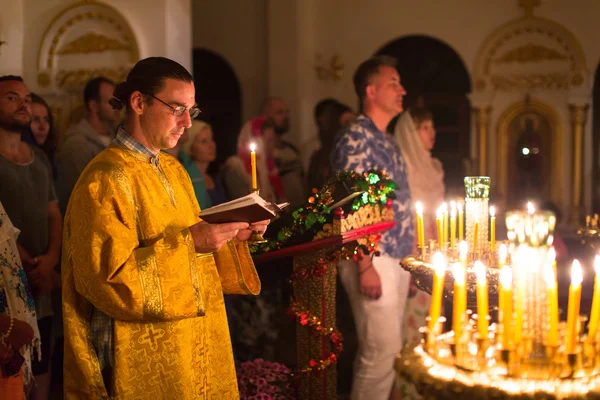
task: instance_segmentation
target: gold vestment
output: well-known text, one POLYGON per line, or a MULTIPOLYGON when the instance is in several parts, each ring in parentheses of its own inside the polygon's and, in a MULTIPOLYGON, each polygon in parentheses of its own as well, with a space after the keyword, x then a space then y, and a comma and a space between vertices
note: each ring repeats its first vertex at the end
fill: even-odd
POLYGON ((90 317, 94 307, 114 319, 113 392, 116 399, 239 399, 235 369, 222 293, 259 294, 260 283, 246 243, 230 243, 214 254, 196 254, 192 237, 188 227, 200 221, 199 208, 189 176, 176 159, 161 153, 157 165, 149 157, 120 146, 113 145, 98 155, 87 167, 74 188, 65 217, 62 265, 64 330, 65 335, 64 388, 66 399, 103 399, 108 397, 90 334, 90 317))

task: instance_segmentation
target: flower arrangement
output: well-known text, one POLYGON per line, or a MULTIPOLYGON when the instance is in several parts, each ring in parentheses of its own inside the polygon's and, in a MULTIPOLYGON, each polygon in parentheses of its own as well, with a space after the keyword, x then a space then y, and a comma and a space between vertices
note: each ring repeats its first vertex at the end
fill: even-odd
POLYGON ((292 383, 290 377, 291 372, 285 365, 275 362, 270 362, 260 358, 250 361, 245 361, 238 365, 237 370, 238 385, 241 399, 252 400, 286 400, 295 398, 293 395, 292 383))

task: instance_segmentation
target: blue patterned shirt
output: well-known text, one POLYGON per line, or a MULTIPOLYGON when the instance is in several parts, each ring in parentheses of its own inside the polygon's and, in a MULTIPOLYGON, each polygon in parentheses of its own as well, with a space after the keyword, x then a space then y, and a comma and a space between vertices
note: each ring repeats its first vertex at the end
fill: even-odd
POLYGON ((332 154, 332 165, 334 172, 353 171, 360 173, 372 169, 378 169, 385 170, 389 177, 395 181, 399 188, 395 192, 396 198, 393 202, 394 217, 396 224, 392 229, 382 234, 380 249, 382 253, 395 258, 402 258, 412 253, 414 232, 413 216, 411 210, 411 198, 409 189, 405 163, 400 151, 392 137, 379 130, 370 118, 362 114, 339 134, 335 142, 332 154))

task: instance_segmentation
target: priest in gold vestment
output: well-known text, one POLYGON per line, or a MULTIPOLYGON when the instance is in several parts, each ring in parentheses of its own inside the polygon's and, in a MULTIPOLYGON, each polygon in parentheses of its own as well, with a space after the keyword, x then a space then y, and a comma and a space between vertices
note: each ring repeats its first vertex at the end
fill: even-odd
POLYGON ((168 59, 155 57, 140 61, 130 72, 126 81, 117 86, 111 105, 126 108, 125 123, 119 130, 114 143, 87 166, 73 191, 66 214, 62 264, 64 327, 65 331, 64 390, 66 399, 239 399, 235 369, 222 293, 259 294, 260 283, 246 243, 253 229, 264 233, 268 222, 254 224, 238 223, 212 225, 200 221, 200 211, 189 176, 176 159, 159 151, 173 146, 198 111, 194 104, 194 87, 191 75, 180 65, 168 59))

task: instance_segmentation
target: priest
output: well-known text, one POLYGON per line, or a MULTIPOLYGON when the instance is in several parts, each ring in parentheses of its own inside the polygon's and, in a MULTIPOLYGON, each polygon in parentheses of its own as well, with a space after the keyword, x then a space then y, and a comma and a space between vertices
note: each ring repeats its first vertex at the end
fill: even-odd
POLYGON ((66 213, 62 259, 64 327, 65 331, 64 388, 66 399, 94 398, 141 399, 239 399, 234 364, 222 293, 257 295, 261 286, 246 243, 253 231, 265 233, 268 220, 250 225, 246 223, 210 224, 201 221, 199 208, 189 176, 176 159, 160 151, 173 147, 199 111, 195 104, 195 91, 192 77, 184 67, 167 58, 153 57, 139 61, 129 73, 126 81, 116 86, 111 104, 116 108, 125 108, 126 115, 113 144, 97 156, 84 170, 73 191, 66 213))

